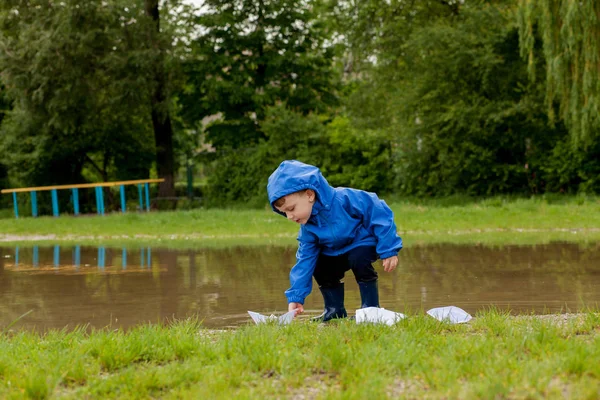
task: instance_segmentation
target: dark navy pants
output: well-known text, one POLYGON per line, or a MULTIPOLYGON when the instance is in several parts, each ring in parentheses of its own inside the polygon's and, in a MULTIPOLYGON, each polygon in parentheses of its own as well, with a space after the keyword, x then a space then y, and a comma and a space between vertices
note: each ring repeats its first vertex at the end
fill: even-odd
POLYGON ((316 267, 313 275, 318 285, 325 288, 334 287, 338 285, 343 279, 346 271, 352 270, 357 282, 368 282, 377 280, 378 276, 372 264, 378 257, 375 246, 362 246, 353 249, 346 253, 338 256, 328 256, 320 254, 318 258, 316 267))

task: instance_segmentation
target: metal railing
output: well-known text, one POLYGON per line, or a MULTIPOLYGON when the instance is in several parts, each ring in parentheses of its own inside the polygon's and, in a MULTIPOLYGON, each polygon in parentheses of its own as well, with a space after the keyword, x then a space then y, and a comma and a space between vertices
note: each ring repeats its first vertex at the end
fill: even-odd
POLYGON ((53 216, 58 217, 59 215, 58 195, 57 191, 71 189, 72 194, 74 214, 79 216, 79 189, 94 188, 96 197, 96 208, 99 215, 105 215, 104 198, 104 193, 103 188, 119 186, 120 190, 121 211, 126 212, 125 190, 124 187, 128 185, 137 185, 140 205, 140 209, 144 210, 144 193, 145 195, 145 207, 148 212, 150 208, 149 189, 149 183, 159 183, 164 181, 164 179, 146 179, 142 180, 136 180, 113 182, 94 183, 67 185, 44 186, 38 187, 7 189, 0 190, 0 193, 5 194, 12 193, 13 199, 15 217, 19 219, 19 213, 17 193, 30 193, 31 200, 32 216, 38 217, 37 196, 37 192, 42 191, 51 191, 53 216))

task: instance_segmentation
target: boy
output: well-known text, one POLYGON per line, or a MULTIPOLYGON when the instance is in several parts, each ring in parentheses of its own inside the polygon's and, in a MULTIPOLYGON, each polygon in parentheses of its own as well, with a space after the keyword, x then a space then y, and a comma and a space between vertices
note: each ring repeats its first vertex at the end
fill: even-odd
POLYGON ((347 317, 344 302, 344 288, 343 279, 345 271, 352 269, 359 286, 361 297, 361 307, 380 307, 377 283, 378 275, 371 264, 379 258, 383 260, 384 271, 391 272, 396 268, 398 261, 397 255, 402 246, 402 240, 397 234, 392 212, 385 202, 372 193, 349 188, 334 188, 328 184, 318 168, 295 160, 282 162, 269 178, 267 188, 270 203, 274 211, 301 225, 298 240, 297 261, 290 273, 291 286, 285 293, 288 300, 288 311, 296 310, 296 314, 302 313, 304 301, 312 289, 312 276, 316 281, 324 298, 325 310, 320 317, 323 322, 336 318, 347 317))

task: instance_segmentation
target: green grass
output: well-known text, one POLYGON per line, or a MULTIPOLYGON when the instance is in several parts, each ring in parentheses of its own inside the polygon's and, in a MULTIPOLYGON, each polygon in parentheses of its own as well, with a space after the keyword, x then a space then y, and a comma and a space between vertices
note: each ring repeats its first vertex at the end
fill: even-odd
POLYGON ((545 317, 512 317, 494 309, 477 314, 469 324, 451 326, 421 314, 413 315, 393 326, 359 325, 347 320, 323 325, 302 321, 283 327, 272 325, 248 325, 235 330, 218 332, 206 330, 195 320, 173 322, 170 326, 150 325, 139 326, 127 332, 106 329, 87 332, 82 328, 71 331, 53 331, 42 334, 30 332, 0 333, 0 397, 5 398, 177 398, 302 398, 383 398, 390 397, 413 398, 599 398, 600 391, 600 314, 591 311, 565 320, 561 315, 545 317))
MULTIPOLYGON (((391 202, 399 232, 407 244, 450 242, 457 243, 526 244, 549 242, 556 240, 565 241, 588 242, 600 240, 600 197, 560 197, 554 196, 525 199, 496 197, 488 199, 470 200, 462 198, 453 198, 434 200, 411 200, 391 202)), ((132 244, 138 242, 174 247, 192 247, 221 245, 291 243, 295 241, 298 226, 288 221, 265 208, 261 210, 225 209, 201 209, 189 211, 113 214, 102 217, 95 216, 69 217, 71 216, 10 219, 0 219, 0 240, 14 242, 26 240, 49 241, 68 241, 81 243, 132 244)))

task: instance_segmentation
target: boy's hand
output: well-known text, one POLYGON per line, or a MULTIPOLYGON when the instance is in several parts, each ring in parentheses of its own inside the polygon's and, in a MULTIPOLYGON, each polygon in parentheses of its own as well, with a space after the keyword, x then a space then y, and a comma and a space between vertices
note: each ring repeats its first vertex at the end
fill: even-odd
POLYGON ((288 312, 293 311, 291 310, 296 310, 296 312, 295 316, 304 312, 303 305, 299 303, 293 302, 292 302, 288 304, 288 312))
POLYGON ((385 273, 386 272, 390 272, 394 270, 397 266, 398 262, 398 258, 397 256, 393 256, 383 260, 383 265, 385 273))

